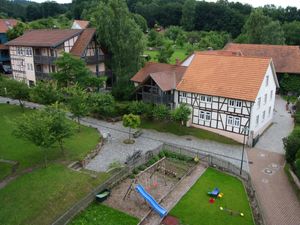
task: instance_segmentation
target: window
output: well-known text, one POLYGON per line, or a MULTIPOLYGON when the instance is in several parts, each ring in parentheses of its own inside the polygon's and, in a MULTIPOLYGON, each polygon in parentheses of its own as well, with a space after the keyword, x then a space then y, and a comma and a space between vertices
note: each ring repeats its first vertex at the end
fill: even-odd
POLYGON ((271 90, 270 95, 270 100, 272 100, 273 92, 273 90, 271 90))
POLYGON ((205 112, 204 111, 200 111, 199 115, 199 119, 204 120, 205 118, 205 112))
POLYGON ((241 108, 242 106, 242 102, 237 100, 236 102, 236 106, 237 108, 241 108))
POLYGON ((239 117, 235 117, 234 120, 234 126, 239 127, 240 125, 240 118, 239 117))
POLYGON ((261 103, 261 97, 259 97, 257 103, 257 107, 259 110, 261 103))
POLYGON ((233 116, 228 116, 227 119, 227 124, 229 125, 233 125, 233 116))
POLYGON ((267 102, 267 94, 265 94, 264 99, 264 104, 268 103, 267 102))
POLYGON ((201 95, 200 98, 200 99, 202 102, 206 102, 211 103, 212 101, 212 97, 210 96, 201 95))
POLYGON ((262 117, 262 121, 266 120, 265 119, 265 115, 266 111, 263 111, 262 117))
POLYGON ((271 116, 271 105, 269 108, 268 115, 271 116))
POLYGON ((235 105, 235 101, 231 99, 229 101, 229 106, 230 106, 234 107, 235 105))
POLYGON ((207 96, 206 99, 207 102, 212 102, 212 97, 211 96, 207 96))
POLYGON ((259 115, 257 115, 256 118, 256 126, 258 126, 259 122, 259 115))
POLYGON ((269 76, 266 76, 266 86, 268 86, 269 82, 269 76))
POLYGON ((33 72, 33 64, 30 64, 30 67, 33 72))
POLYGON ((205 119, 206 121, 210 121, 211 119, 211 112, 206 112, 205 119))
POLYGON ((186 97, 186 92, 182 92, 182 97, 186 97))

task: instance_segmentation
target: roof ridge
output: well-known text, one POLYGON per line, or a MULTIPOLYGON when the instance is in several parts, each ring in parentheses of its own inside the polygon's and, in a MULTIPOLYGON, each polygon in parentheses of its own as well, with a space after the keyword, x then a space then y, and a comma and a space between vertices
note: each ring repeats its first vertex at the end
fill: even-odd
POLYGON ((198 55, 208 56, 215 57, 213 56, 222 57, 228 57, 243 58, 250 58, 265 59, 272 59, 272 57, 267 57, 253 56, 237 55, 224 55, 212 54, 198 53, 198 55))

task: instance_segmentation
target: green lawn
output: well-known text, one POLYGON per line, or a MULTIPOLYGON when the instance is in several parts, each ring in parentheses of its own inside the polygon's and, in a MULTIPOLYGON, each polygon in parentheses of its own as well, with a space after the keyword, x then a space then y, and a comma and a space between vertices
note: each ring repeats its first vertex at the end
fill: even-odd
POLYGON ((108 176, 108 174, 100 174, 97 179, 91 177, 85 174, 75 172, 60 164, 51 164, 49 167, 40 169, 20 177, 6 186, 5 188, 0 190, 0 200, 1 204, 0 211, 0 224, 11 225, 20 224, 29 225, 37 225, 50 224, 54 219, 60 215, 67 209, 74 204, 92 190, 94 186, 104 181, 108 176))
POLYGON ((94 203, 89 206, 89 207, 76 217, 75 218, 70 224, 71 225, 125 225, 137 225, 139 221, 137 218, 133 217, 122 212, 109 207, 102 204, 94 203))
POLYGON ((0 180, 1 180, 11 173, 12 167, 12 165, 7 163, 4 163, 0 162, 0 180))
POLYGON ((172 133, 179 136, 189 135, 201 139, 210 140, 226 144, 231 144, 238 145, 239 143, 234 140, 212 132, 197 128, 182 126, 180 124, 173 122, 165 122, 155 121, 143 120, 141 124, 141 128, 149 129, 153 129, 158 131, 161 132, 167 132, 172 133))
MULTIPOLYGON (((64 159, 57 145, 49 151, 49 167, 43 168, 43 154, 38 148, 29 142, 19 139, 12 135, 13 125, 13 121, 23 113, 18 106, 4 105, 0 105, 0 119, 1 123, 0 130, 1 139, 0 146, 0 158, 18 161, 20 164, 19 172, 24 169, 29 167, 36 168, 33 172, 25 174, 19 177, 0 190, 0 224, 11 225, 45 225, 50 224, 56 218, 62 214, 70 207, 91 191, 94 187, 104 182, 110 175, 106 173, 96 173, 97 177, 93 179, 90 175, 73 171, 65 166, 74 160, 81 159, 99 143, 99 135, 98 131, 92 128, 82 126, 81 132, 68 139, 65 144, 67 156, 64 159)), ((1 170, 4 165, 0 164, 0 176, 4 176, 5 172, 1 170)), ((31 113, 31 110, 26 110, 25 113, 31 113)))
POLYGON ((213 169, 209 168, 199 179, 196 183, 170 212, 170 214, 180 219, 181 223, 184 225, 197 225, 201 224, 210 225, 219 225, 223 224, 238 225, 254 225, 254 222, 252 218, 252 214, 246 193, 242 182, 238 179, 232 176, 225 174, 213 169), (209 203, 209 197, 206 193, 216 187, 218 187, 224 195, 222 199, 217 199, 214 204, 209 203), (231 215, 226 211, 221 211, 220 208, 221 207, 244 213, 244 217, 237 215, 231 215))
MULTIPOLYGON (((19 170, 30 167, 38 165, 43 164, 43 152, 39 150, 36 146, 29 142, 25 140, 17 138, 12 134, 13 130, 13 123, 16 118, 20 117, 22 113, 20 107, 10 105, 0 104, 0 119, 1 123, 0 130, 0 136, 2 141, 0 143, 0 158, 8 160, 14 160, 20 162, 19 170)), ((76 132, 74 136, 66 140, 65 146, 66 150, 66 156, 65 160, 70 161, 81 159, 90 151, 96 146, 99 141, 99 134, 95 129, 83 126, 80 133, 76 132)), ((61 153, 57 144, 53 149, 48 150, 48 154, 49 160, 61 159, 61 153)), ((24 113, 30 113, 33 111, 27 109, 24 113)))
MULTIPOLYGON (((174 51, 174 52, 170 60, 170 64, 174 64, 176 63, 176 59, 179 59, 180 61, 184 60, 187 56, 186 54, 186 50, 182 48, 176 48, 174 51)), ((151 59, 150 61, 158 62, 157 61, 156 56, 158 55, 158 51, 157 50, 149 51, 151 50, 147 50, 143 52, 145 53, 143 54, 150 55, 151 59)))

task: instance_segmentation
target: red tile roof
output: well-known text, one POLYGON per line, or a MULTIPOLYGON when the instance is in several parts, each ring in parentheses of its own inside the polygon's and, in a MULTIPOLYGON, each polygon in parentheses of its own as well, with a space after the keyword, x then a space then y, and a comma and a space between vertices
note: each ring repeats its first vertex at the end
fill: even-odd
POLYGON ((139 83, 143 83, 144 82, 150 77, 155 81, 160 88, 164 91, 175 89, 177 85, 180 81, 183 75, 186 70, 186 67, 182 66, 166 64, 162 63, 149 62, 131 78, 131 81, 139 83))
POLYGON ((5 44, 0 44, 0 50, 8 50, 9 48, 10 47, 3 45, 5 44))
POLYGON ((240 50, 244 56, 256 56, 269 57, 273 59, 274 65, 277 73, 300 73, 300 51, 299 46, 274 45, 269 45, 247 44, 242 44, 228 43, 224 48, 224 50, 228 50, 235 51, 240 50))
POLYGON ((70 53, 76 56, 81 57, 83 54, 85 50, 88 46, 88 45, 91 41, 95 34, 96 30, 97 29, 92 28, 88 28, 84 30, 79 37, 72 48, 70 53))
POLYGON ((18 21, 14 19, 0 19, 0 33, 5 33, 10 29, 14 27, 16 24, 17 26, 18 21))
POLYGON ((81 20, 74 20, 72 27, 74 27, 75 24, 79 26, 79 28, 84 29, 88 28, 90 22, 89 21, 81 20))
POLYGON ((56 47, 61 44, 65 41, 75 36, 79 35, 82 31, 83 30, 73 29, 42 29, 38 30, 31 30, 26 32, 21 36, 13 40, 9 41, 6 45, 11 46, 21 46, 40 47, 56 47))
POLYGON ((180 83, 178 84, 176 89, 180 91, 196 93, 214 96, 219 96, 250 101, 255 101, 257 95, 260 88, 269 65, 273 61, 269 58, 248 57, 240 56, 231 56, 204 54, 197 52, 194 57, 190 65, 187 69, 180 83))

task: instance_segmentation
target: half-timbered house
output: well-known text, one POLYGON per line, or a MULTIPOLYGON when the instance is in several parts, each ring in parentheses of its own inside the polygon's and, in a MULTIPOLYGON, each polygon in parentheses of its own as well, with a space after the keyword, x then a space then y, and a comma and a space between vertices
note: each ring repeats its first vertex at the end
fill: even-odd
POLYGON ((186 63, 187 68, 182 79, 176 87, 175 98, 176 104, 186 103, 191 108, 192 112, 188 125, 209 130, 234 139, 240 142, 243 141, 244 136, 248 136, 248 143, 251 145, 254 139, 258 137, 272 122, 275 99, 275 93, 278 83, 273 63, 271 58, 247 57, 239 55, 221 54, 208 54, 199 52, 194 54, 188 63, 186 63))

